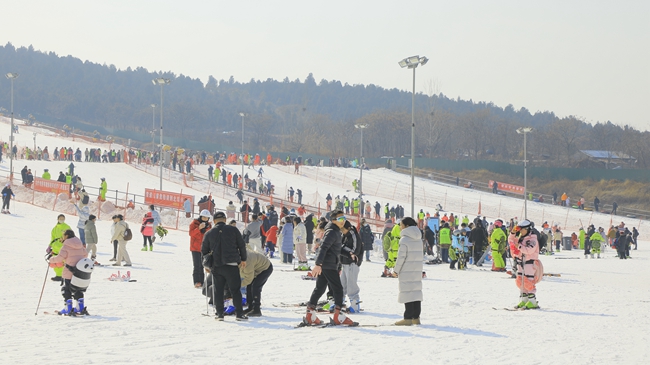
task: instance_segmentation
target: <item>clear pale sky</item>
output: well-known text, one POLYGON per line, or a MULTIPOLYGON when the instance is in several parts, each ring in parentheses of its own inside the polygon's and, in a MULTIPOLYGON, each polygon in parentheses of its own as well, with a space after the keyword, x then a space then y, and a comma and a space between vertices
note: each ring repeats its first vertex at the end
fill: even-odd
POLYGON ((322 79, 410 90, 412 81, 410 71, 399 68, 397 61, 411 55, 426 55, 431 61, 417 71, 416 89, 420 92, 441 92, 449 97, 491 102, 502 107, 512 103, 516 110, 525 106, 530 112, 550 110, 560 116, 575 115, 591 122, 610 120, 619 125, 628 124, 643 130, 650 130, 650 1, 490 1, 478 0, 456 1, 335 0, 197 1, 130 0, 92 1, 52 0, 12 1, 4 0, 0 25, 0 43, 12 42, 16 47, 33 45, 35 49, 113 65, 121 69, 142 66, 151 71, 170 71, 207 81, 208 76, 245 82, 251 79, 304 79, 311 71, 317 82, 322 79))

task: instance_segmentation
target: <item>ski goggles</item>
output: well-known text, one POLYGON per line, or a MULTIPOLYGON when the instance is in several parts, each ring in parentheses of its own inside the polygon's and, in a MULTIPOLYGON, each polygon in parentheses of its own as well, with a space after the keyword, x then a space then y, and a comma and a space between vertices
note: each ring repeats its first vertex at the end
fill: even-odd
POLYGON ((337 221, 342 222, 346 221, 346 217, 345 216, 342 216, 338 217, 334 220, 337 221))

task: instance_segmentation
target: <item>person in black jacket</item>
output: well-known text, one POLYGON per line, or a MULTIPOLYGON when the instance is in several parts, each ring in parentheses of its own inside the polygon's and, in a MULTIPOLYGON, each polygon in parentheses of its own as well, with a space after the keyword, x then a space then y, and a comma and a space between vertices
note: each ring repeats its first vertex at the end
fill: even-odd
POLYGON ((436 237, 435 233, 431 229, 429 225, 425 225, 424 234, 427 244, 427 254, 429 255, 433 255, 434 253, 434 249, 436 242, 436 237))
POLYGON ((313 232, 315 228, 313 220, 313 214, 311 213, 305 217, 304 226, 305 224, 306 232, 306 239, 307 249, 308 253, 312 254, 313 240, 314 236, 313 232))
POLYGON ((342 235, 341 264, 341 280, 343 288, 343 298, 348 297, 350 301, 349 312, 354 313, 360 311, 360 301, 359 294, 360 290, 357 282, 361 264, 363 259, 364 246, 360 236, 356 228, 347 220, 341 229, 342 235))
POLYGON ((346 219, 342 211, 335 210, 330 213, 330 221, 325 228, 325 232, 311 274, 312 276, 317 277, 316 284, 309 301, 307 307, 306 315, 303 319, 303 324, 309 326, 322 324, 316 313, 316 305, 319 299, 325 292, 329 285, 332 292, 335 304, 334 317, 333 322, 338 325, 355 325, 355 323, 340 311, 343 303, 343 289, 338 270, 340 259, 342 243, 342 237, 341 228, 346 224, 346 219))
POLYGON ((370 258, 370 254, 373 250, 374 238, 370 225, 362 218, 361 225, 361 230, 360 234, 363 244, 363 248, 365 252, 366 261, 371 262, 370 258))
MULTIPOLYGON (((267 213, 269 221, 269 224, 272 226, 277 226, 278 224, 278 215, 276 211, 275 210, 273 205, 268 205, 267 208, 267 213)), ((265 230, 267 230, 266 227, 265 230)))
POLYGON ((482 262, 480 262, 486 248, 488 239, 487 236, 487 232, 485 229, 481 220, 477 218, 474 220, 475 226, 469 233, 469 241, 473 243, 473 262, 478 266, 482 266, 482 262))
POLYGON ((237 228, 232 226, 226 225, 226 216, 224 212, 218 211, 213 215, 214 227, 204 235, 202 243, 201 252, 204 257, 210 254, 213 256, 213 264, 211 268, 205 270, 213 274, 214 286, 214 293, 215 297, 214 301, 216 312, 216 319, 220 321, 224 320, 224 308, 222 304, 224 301, 224 288, 227 284, 231 291, 235 308, 236 318, 239 321, 249 319, 243 313, 242 305, 241 280, 239 268, 245 268, 247 256, 246 247, 241 234, 237 228))

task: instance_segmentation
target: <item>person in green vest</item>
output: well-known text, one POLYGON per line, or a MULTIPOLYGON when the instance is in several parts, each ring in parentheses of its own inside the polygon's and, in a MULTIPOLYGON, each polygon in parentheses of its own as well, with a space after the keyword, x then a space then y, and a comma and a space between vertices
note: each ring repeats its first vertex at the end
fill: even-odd
MULTIPOLYGON (((69 225, 65 223, 65 215, 61 214, 57 218, 57 223, 54 227, 51 232, 51 240, 49 245, 51 255, 54 256, 58 255, 63 245, 63 241, 62 237, 64 232, 71 229, 69 225)), ((55 276, 50 279, 53 281, 62 281, 62 274, 65 267, 54 267, 55 276)))
POLYGON ((69 172, 66 172, 65 179, 66 184, 72 184, 72 177, 69 172))
POLYGON ((579 249, 584 250, 585 240, 585 232, 583 227, 582 226, 579 230, 579 249))
POLYGON ((344 203, 345 214, 349 214, 350 202, 348 198, 347 197, 343 197, 345 198, 344 203))
POLYGON ((106 199, 107 188, 107 184, 104 177, 101 178, 100 195, 100 199, 101 201, 105 201, 106 199))
POLYGON ((389 219, 390 218, 390 214, 389 205, 387 202, 386 205, 385 204, 384 209, 385 219, 389 219))
POLYGON ((469 226, 469 219, 467 215, 465 215, 462 220, 462 224, 463 223, 467 226, 469 226))
POLYGON ((354 215, 358 215, 359 213, 359 206, 360 204, 359 199, 353 199, 353 209, 354 215))
POLYGON ((502 272, 506 271, 505 266, 505 262, 503 256, 506 250, 506 244, 507 240, 506 235, 502 228, 503 226, 503 222, 501 219, 497 219, 494 223, 494 228, 491 237, 491 245, 493 261, 493 266, 492 271, 497 271, 502 272))
POLYGON ((449 263, 449 249, 451 246, 452 241, 451 238, 451 231, 449 223, 445 223, 442 227, 439 232, 439 242, 441 250, 441 257, 443 263, 449 263))
POLYGON ((457 229, 460 225, 460 216, 458 215, 454 217, 454 229, 457 229))
POLYGON ((51 174, 50 174, 48 169, 44 169, 44 173, 42 174, 42 178, 48 180, 52 179, 51 178, 51 174))
POLYGON ((352 185, 354 190, 352 191, 357 192, 358 192, 358 184, 357 179, 355 179, 352 181, 352 185))
POLYGON ((418 227, 421 229, 423 229, 424 222, 426 215, 423 211, 423 209, 422 208, 418 214, 418 227))
POLYGON ((220 168, 216 167, 214 171, 214 176, 213 181, 218 183, 219 181, 220 174, 221 172, 220 168))

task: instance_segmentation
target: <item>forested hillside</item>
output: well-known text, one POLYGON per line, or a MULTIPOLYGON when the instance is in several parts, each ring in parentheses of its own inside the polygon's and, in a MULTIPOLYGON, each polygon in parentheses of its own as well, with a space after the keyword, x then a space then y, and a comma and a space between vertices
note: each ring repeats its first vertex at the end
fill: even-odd
MULTIPOLYGON (((411 93, 395 89, 386 89, 373 85, 349 85, 340 81, 316 80, 311 73, 303 80, 251 80, 245 83, 235 81, 233 77, 211 76, 205 85, 198 79, 167 72, 151 72, 144 68, 118 70, 115 66, 84 62, 71 56, 60 57, 54 53, 43 53, 31 48, 16 48, 9 44, 0 48, 0 63, 3 73, 14 72, 21 74, 15 82, 15 112, 24 116, 32 114, 49 122, 58 119, 83 123, 88 131, 102 127, 115 128, 148 136, 152 128, 152 103, 160 104, 160 87, 152 85, 152 79, 159 77, 169 78, 172 82, 164 88, 165 135, 190 141, 213 142, 218 145, 239 146, 241 138, 241 118, 238 112, 245 112, 245 143, 247 147, 275 151, 352 157, 359 154, 359 133, 353 128, 356 122, 370 125, 364 132, 364 156, 375 157, 386 155, 399 156, 410 153, 411 93)), ((511 162, 522 157, 523 137, 515 133, 519 126, 532 126, 537 130, 529 136, 529 152, 537 163, 560 166, 574 166, 577 162, 572 158, 578 149, 598 149, 620 151, 637 158, 633 167, 650 168, 650 133, 606 123, 593 126, 573 117, 560 119, 551 112, 530 113, 526 108, 516 110, 510 105, 503 108, 489 103, 449 98, 433 90, 430 95, 416 94, 416 155, 453 159, 486 159, 511 162)), ((0 86, 0 106, 9 109, 10 95, 9 81, 5 79, 0 86)))

